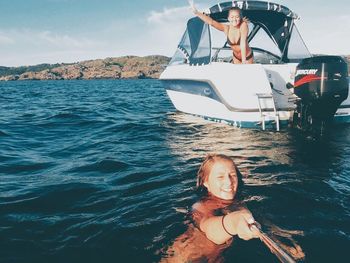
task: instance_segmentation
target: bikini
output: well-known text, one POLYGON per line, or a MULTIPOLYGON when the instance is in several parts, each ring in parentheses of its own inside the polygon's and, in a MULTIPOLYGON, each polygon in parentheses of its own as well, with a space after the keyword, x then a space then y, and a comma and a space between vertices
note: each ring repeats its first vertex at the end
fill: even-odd
MULTIPOLYGON (((237 42, 238 43, 232 43, 229 39, 227 35, 227 44, 232 47, 232 46, 237 45, 241 44, 240 43, 240 37, 237 42)), ((252 58, 253 58, 253 52, 250 53, 250 54, 246 56, 246 60, 248 60, 252 58)), ((238 58, 233 51, 233 57, 237 59, 238 61, 242 62, 242 59, 238 58)))

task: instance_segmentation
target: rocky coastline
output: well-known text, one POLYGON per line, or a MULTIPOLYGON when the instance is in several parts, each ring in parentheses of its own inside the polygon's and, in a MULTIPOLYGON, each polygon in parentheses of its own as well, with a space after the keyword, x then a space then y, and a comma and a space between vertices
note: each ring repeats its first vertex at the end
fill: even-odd
MULTIPOLYGON (((155 55, 142 57, 134 56, 126 56, 113 58, 99 59, 66 64, 43 64, 34 66, 22 67, 0 67, 0 81, 31 80, 54 80, 103 79, 140 79, 151 78, 155 79, 159 77, 171 59, 165 56, 155 55)), ((344 56, 347 61, 349 68, 349 76, 350 74, 350 55, 344 56)))
POLYGON ((47 64, 28 67, 28 70, 24 67, 13 68, 1 67, 2 71, 0 73, 0 81, 29 80, 57 80, 98 79, 133 79, 154 78, 158 78, 169 62, 170 58, 163 56, 156 56, 148 56, 144 57, 130 56, 92 60, 68 64, 57 64, 53 65, 47 64), (6 74, 12 70, 13 74, 6 74))

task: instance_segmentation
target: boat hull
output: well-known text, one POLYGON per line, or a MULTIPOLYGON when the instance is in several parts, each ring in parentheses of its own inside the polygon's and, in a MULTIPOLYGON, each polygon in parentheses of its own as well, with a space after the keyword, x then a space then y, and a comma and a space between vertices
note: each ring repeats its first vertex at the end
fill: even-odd
MULTIPOLYGON (((243 128, 261 128, 261 116, 259 110, 249 111, 231 111, 222 103, 214 99, 204 96, 197 95, 171 90, 167 90, 167 93, 175 108, 179 111, 201 117, 213 121, 226 123, 233 126, 243 128)), ((282 125, 288 123, 292 115, 292 111, 279 111, 278 113, 282 125)), ((266 127, 275 126, 275 116, 273 112, 267 112, 265 117, 266 127)))
POLYGON ((334 116, 334 122, 337 123, 350 123, 350 93, 347 98, 340 106, 336 112, 334 116))
MULTIPOLYGON (((195 66, 184 65, 169 67, 163 73, 160 78, 165 88, 170 99, 177 110, 194 115, 203 117, 211 120, 225 122, 238 127, 260 127, 263 120, 259 109, 258 94, 272 94, 271 84, 269 79, 273 74, 273 70, 270 70, 268 75, 266 70, 261 64, 245 65, 236 65, 228 63, 212 63, 208 65, 195 66), (251 72, 254 72, 253 78, 251 72)), ((285 87, 283 92, 288 96, 283 96, 277 101, 267 100, 261 101, 260 109, 263 109, 264 120, 267 126, 276 122, 276 114, 273 108, 278 105, 277 113, 279 121, 283 123, 288 123, 295 108, 294 103, 288 101, 288 97, 292 95, 285 87)))
MULTIPOLYGON (((276 120, 281 125, 289 124, 294 114, 296 97, 287 87, 287 83, 293 83, 296 64, 268 65, 255 64, 251 65, 236 65, 228 63, 212 63, 208 65, 192 66, 186 65, 170 66, 163 72, 160 78, 166 90, 168 96, 175 107, 179 111, 201 117, 218 122, 224 122, 237 127, 248 128, 260 128, 263 120, 267 126, 276 127, 276 120), (257 94, 272 94, 273 100, 260 100, 260 108, 257 94)), ((350 107, 344 107, 339 109, 335 115, 335 123, 350 122, 350 107)), ((343 104, 350 105, 349 97, 343 104)))

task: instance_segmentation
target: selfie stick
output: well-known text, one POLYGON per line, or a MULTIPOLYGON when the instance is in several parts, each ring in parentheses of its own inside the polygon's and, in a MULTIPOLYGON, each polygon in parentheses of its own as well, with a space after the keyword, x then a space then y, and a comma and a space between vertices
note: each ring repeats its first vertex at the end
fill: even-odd
POLYGON ((282 263, 296 263, 296 261, 290 256, 275 242, 255 224, 252 224, 250 228, 253 230, 255 230, 257 232, 260 239, 270 250, 273 254, 275 254, 282 263))

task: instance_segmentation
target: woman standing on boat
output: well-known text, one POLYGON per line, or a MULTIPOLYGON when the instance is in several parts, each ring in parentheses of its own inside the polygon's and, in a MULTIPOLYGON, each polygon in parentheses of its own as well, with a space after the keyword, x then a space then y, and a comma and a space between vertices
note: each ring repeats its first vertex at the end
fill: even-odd
POLYGON ((228 13, 228 17, 229 25, 221 23, 216 21, 210 17, 198 11, 195 6, 193 0, 189 0, 189 3, 194 14, 206 23, 212 26, 218 30, 223 31, 227 37, 227 42, 230 46, 233 52, 233 60, 234 64, 253 64, 253 53, 248 43, 248 36, 249 30, 247 20, 243 19, 242 14, 240 9, 235 7, 231 8, 228 13))

